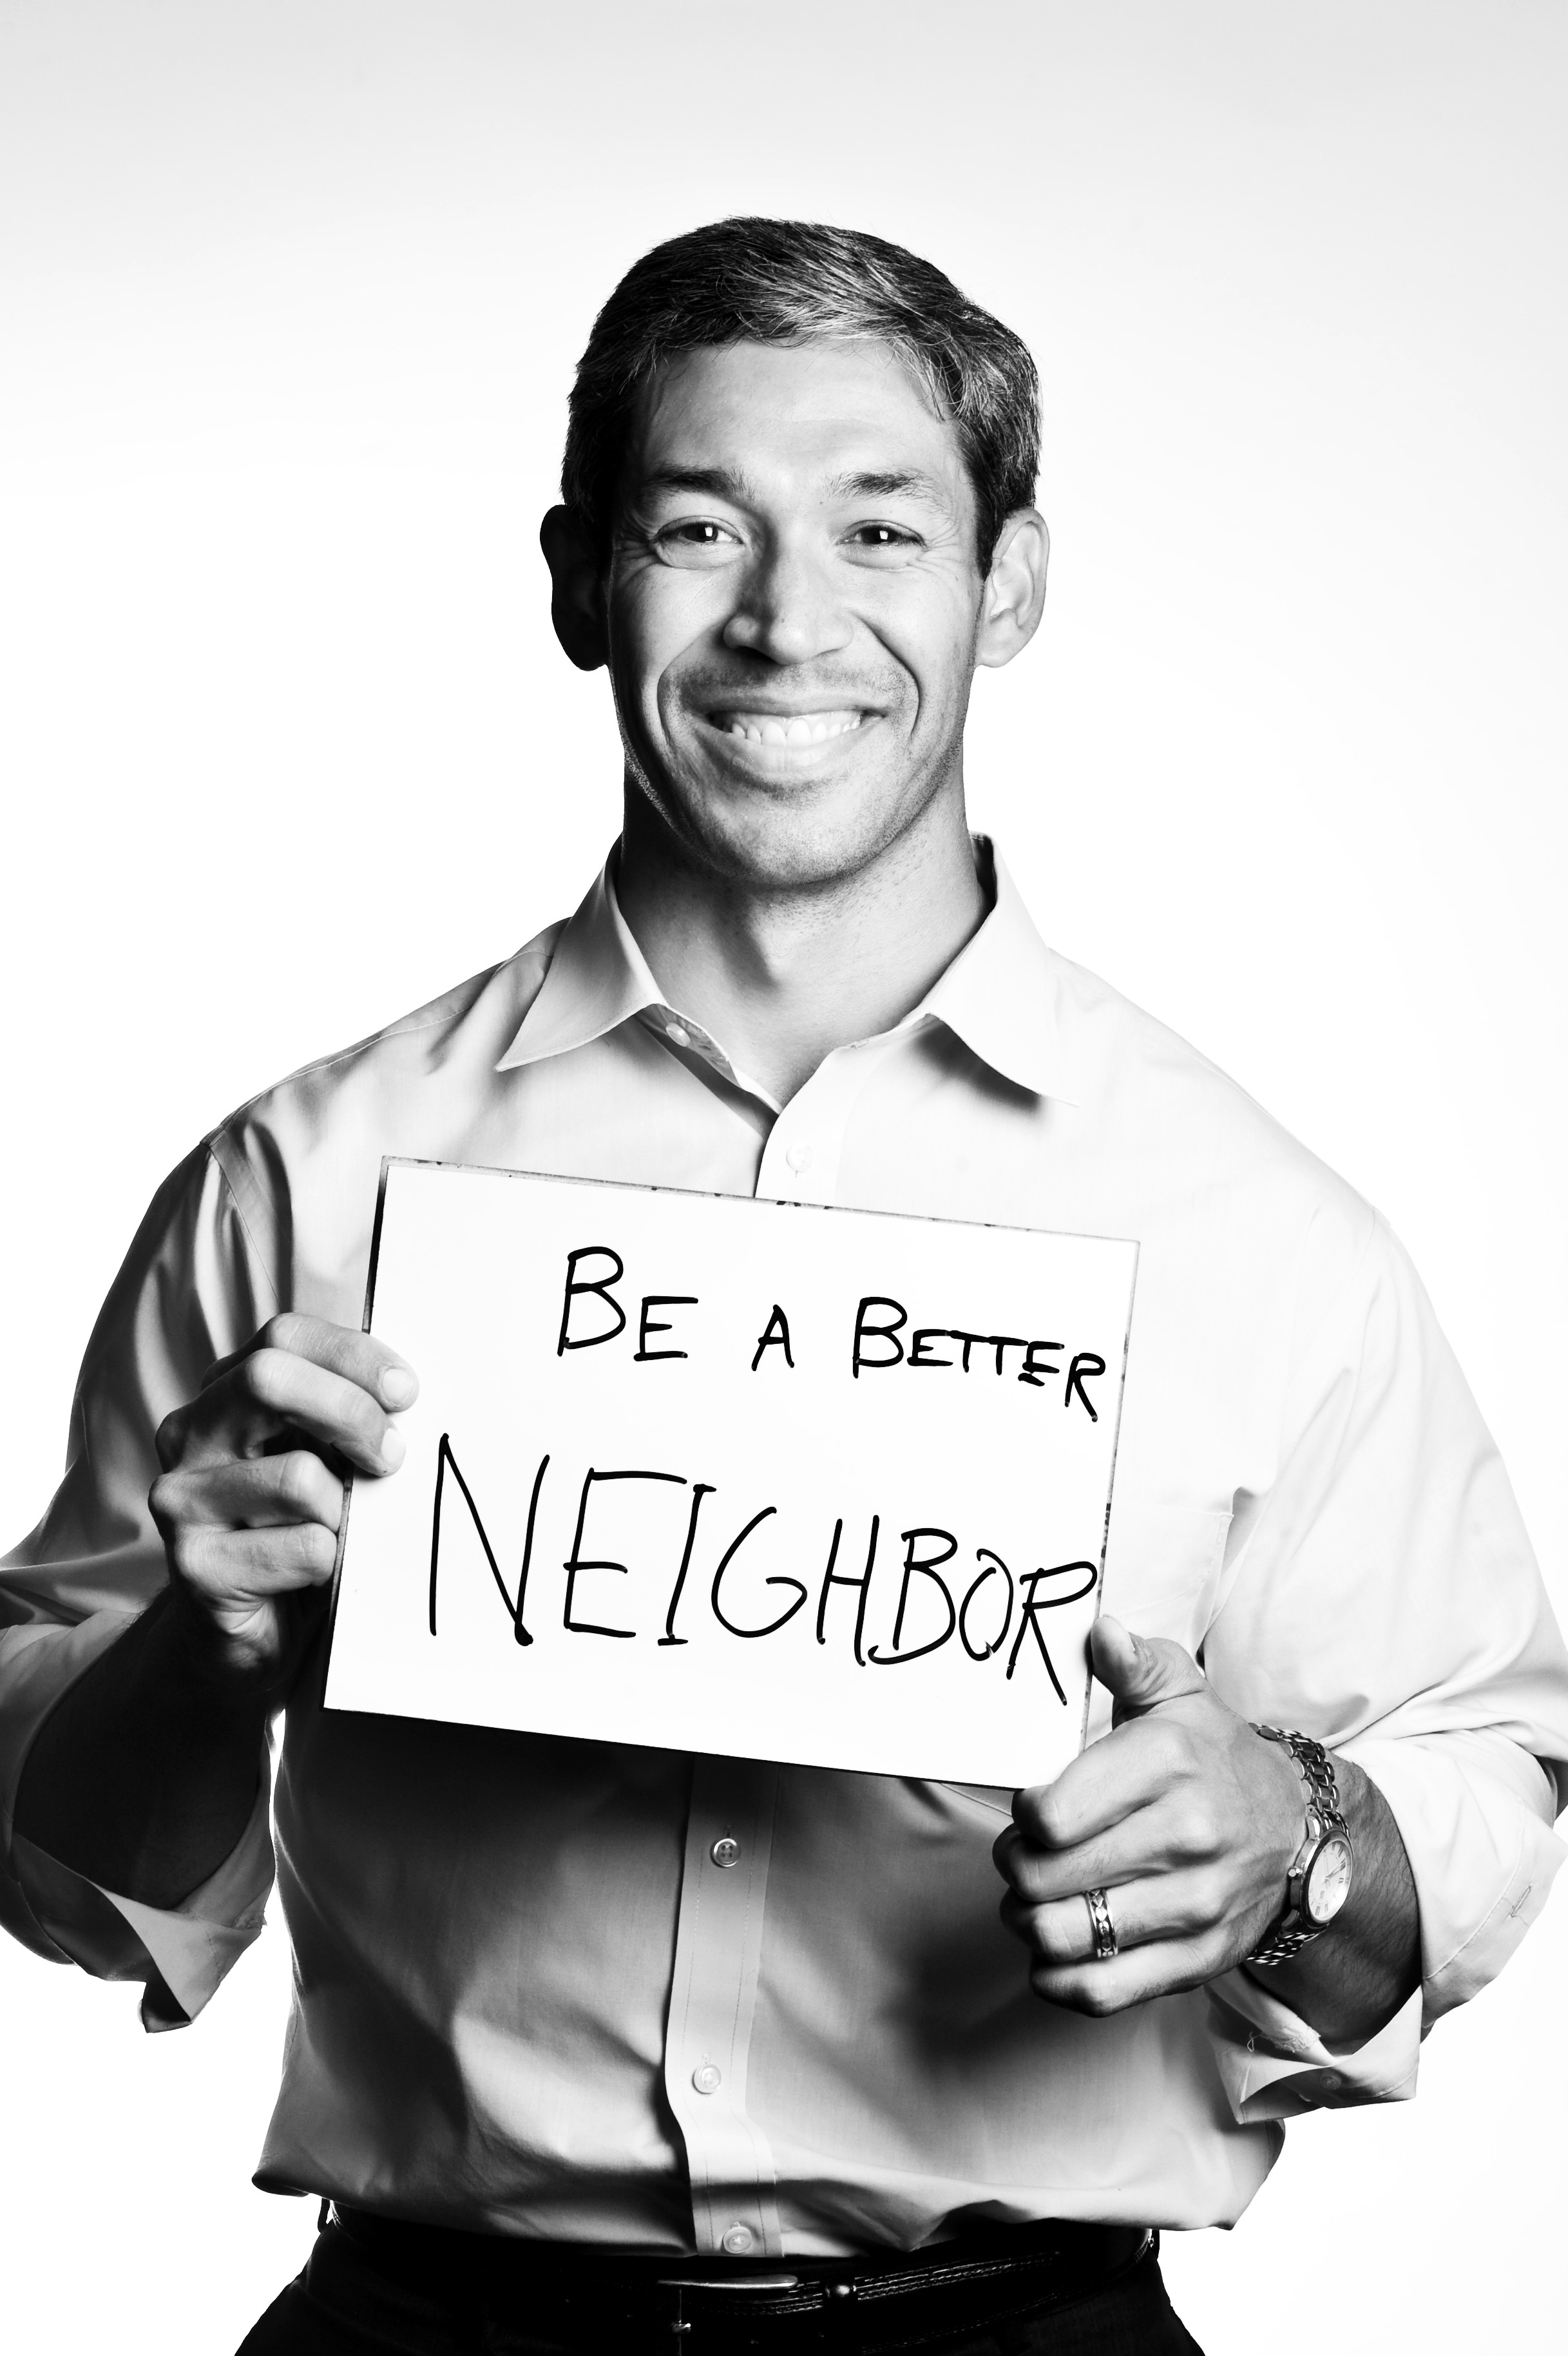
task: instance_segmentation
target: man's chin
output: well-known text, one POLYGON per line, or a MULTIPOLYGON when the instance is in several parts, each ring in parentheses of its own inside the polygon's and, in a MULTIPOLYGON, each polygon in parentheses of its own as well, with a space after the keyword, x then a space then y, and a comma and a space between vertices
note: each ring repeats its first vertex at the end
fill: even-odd
POLYGON ((803 783, 792 789, 775 787, 743 798, 722 794, 683 808, 677 830, 703 866, 746 892, 763 894, 820 892, 848 883, 876 862, 903 830, 889 814, 887 823, 877 824, 877 812, 861 798, 809 794, 803 783))

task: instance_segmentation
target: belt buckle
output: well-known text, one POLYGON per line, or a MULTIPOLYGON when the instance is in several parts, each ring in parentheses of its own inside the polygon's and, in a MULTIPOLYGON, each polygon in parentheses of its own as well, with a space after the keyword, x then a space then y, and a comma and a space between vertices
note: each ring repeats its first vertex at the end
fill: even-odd
POLYGON ((751 2292, 785 2292, 800 2287, 800 2277, 792 2274, 782 2274, 742 2276, 732 2278, 689 2276, 658 2278, 656 2286, 674 2291, 674 2315, 668 2329, 678 2340, 692 2331, 693 2326, 683 2311, 686 2292, 719 2292, 728 2296, 751 2292))
POLYGON ((658 2279, 657 2286, 680 2290, 720 2291, 728 2295, 751 2291, 784 2291, 800 2287, 800 2278, 797 2275, 781 2273, 763 2276, 737 2276, 733 2278, 683 2276, 658 2279))

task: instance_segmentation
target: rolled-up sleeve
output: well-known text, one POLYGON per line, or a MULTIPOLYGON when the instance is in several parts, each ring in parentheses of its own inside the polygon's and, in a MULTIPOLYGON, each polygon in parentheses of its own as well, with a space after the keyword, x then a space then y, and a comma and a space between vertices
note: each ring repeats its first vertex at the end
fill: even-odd
POLYGON ((1331 2051, 1280 2000, 1239 1972, 1213 1987, 1211 2017, 1218 2063, 1237 2120, 1285 2116, 1303 2107, 1397 2098, 1413 2092, 1420 2040, 1434 2020, 1493 1978, 1539 1912, 1565 1852, 1552 1826, 1568 1776, 1568 1659, 1498 1452, 1406 1255, 1380 1220, 1301 1355, 1285 1399, 1276 1477, 1258 1494, 1238 1498, 1225 1578, 1204 1645, 1204 1665, 1218 1692, 1249 1718, 1305 1730, 1359 1764, 1388 1802, 1408 1855, 1420 1906, 1423 1987, 1396 2018, 1359 2048, 1331 2051))
POLYGON ((27 1841, 15 1827, 16 1797, 34 1740, 59 1701, 162 1590, 167 1571, 146 1498, 158 1469, 154 1436, 165 1415, 194 1396, 211 1361, 239 1348, 278 1305, 275 1285, 220 1169, 204 1145, 174 1173, 151 1205, 91 1335, 72 1405, 66 1474, 38 1527, 0 1565, 0 1923, 37 1953, 110 1978, 144 1981, 146 2025, 166 2028, 194 2016, 259 1929, 272 1875, 267 1761, 262 1759, 256 1811, 231 1856, 176 1908, 164 1912, 97 1887, 27 1841))

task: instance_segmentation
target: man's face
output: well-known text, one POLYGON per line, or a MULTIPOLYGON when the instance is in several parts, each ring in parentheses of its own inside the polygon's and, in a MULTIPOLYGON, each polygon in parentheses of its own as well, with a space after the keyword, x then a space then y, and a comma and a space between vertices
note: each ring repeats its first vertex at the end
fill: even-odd
POLYGON ((604 597, 611 674, 632 778, 701 864, 754 887, 807 887, 856 873, 906 831, 939 794, 962 795, 961 742, 987 587, 976 562, 976 502, 953 428, 937 417, 901 362, 876 342, 731 346, 688 354, 661 371, 645 392, 631 441, 604 597))

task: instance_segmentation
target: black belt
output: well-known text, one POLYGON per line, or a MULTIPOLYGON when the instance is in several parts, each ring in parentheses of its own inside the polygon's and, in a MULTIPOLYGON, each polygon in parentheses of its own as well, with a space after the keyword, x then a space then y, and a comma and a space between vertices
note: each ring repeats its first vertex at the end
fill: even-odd
POLYGON ((382 2273, 450 2308, 587 2341, 611 2331, 653 2333, 645 2346, 675 2345, 688 2356, 706 2348, 908 2347, 1084 2297, 1136 2265, 1154 2246, 1154 2235, 1142 2229, 1055 2221, 978 2230, 913 2253, 888 2252, 837 2258, 738 2259, 607 2250, 596 2244, 551 2243, 410 2223, 334 2204, 336 2227, 351 2248, 382 2273))

